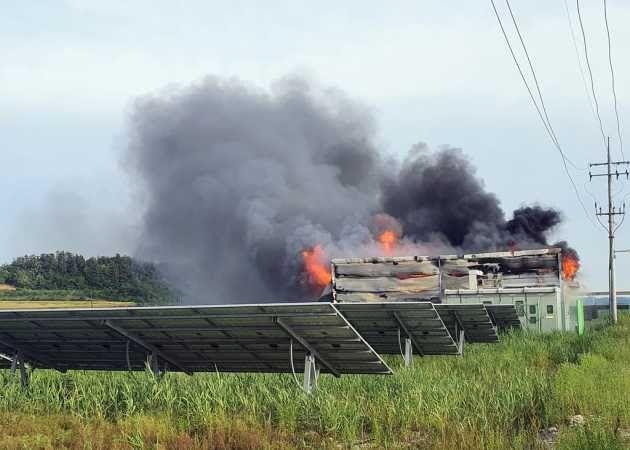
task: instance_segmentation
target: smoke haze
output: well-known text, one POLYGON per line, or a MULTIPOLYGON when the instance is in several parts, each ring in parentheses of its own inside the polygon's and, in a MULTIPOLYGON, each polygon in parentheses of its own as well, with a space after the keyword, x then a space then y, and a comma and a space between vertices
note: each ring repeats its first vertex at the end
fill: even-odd
POLYGON ((399 251, 409 254, 433 254, 446 250, 493 250, 516 244, 520 246, 546 245, 548 231, 560 222, 559 212, 537 206, 519 208, 508 221, 495 194, 488 192, 461 150, 447 147, 433 151, 423 144, 415 145, 400 164, 383 158, 376 142, 376 124, 366 108, 337 90, 323 89, 299 78, 283 79, 265 91, 234 80, 209 78, 187 88, 176 88, 137 100, 131 117, 129 143, 125 161, 132 177, 139 179, 145 199, 138 256, 163 263, 168 269, 167 275, 195 302, 216 303, 299 300, 308 295, 304 285, 301 251, 320 244, 328 257, 366 256, 380 253, 374 232, 387 224, 403 237, 399 251))

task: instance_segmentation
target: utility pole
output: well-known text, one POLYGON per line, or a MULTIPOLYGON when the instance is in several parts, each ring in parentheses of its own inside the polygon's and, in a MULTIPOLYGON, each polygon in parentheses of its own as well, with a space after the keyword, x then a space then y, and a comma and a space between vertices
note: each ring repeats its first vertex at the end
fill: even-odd
POLYGON ((617 305, 615 281, 615 264, 614 235, 619 226, 616 226, 614 219, 617 215, 621 216, 625 215, 625 203, 620 207, 614 206, 612 200, 612 188, 613 176, 617 181, 620 175, 629 178, 628 166, 630 165, 630 161, 611 161, 610 148, 610 137, 607 140, 607 161, 600 163, 593 163, 589 164, 589 176, 591 181, 593 177, 599 177, 603 176, 607 177, 608 201, 608 206, 607 211, 603 211, 595 202, 595 211, 599 222, 599 216, 607 216, 608 220, 609 258, 608 270, 609 280, 609 299, 610 319, 613 323, 617 323, 617 305), (606 169, 606 173, 591 173, 590 168, 604 166, 606 169), (625 166, 625 171, 619 172, 619 168, 625 166), (614 166, 614 172, 611 170, 614 166))

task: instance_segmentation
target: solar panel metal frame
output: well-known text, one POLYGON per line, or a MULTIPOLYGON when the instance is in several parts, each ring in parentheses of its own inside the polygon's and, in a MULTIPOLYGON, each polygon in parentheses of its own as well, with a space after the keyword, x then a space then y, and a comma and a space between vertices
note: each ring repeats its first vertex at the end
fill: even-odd
POLYGON ((511 329, 521 329, 522 325, 517 312, 516 306, 512 304, 484 304, 492 321, 500 331, 505 331, 511 329))
POLYGON ((379 354, 404 354, 401 342, 405 337, 409 337, 417 354, 421 355, 461 355, 461 346, 457 344, 448 330, 431 302, 407 301, 403 302, 372 302, 334 303, 336 307, 379 354))
POLYGON ((292 345, 294 370, 304 370, 306 354, 313 354, 321 371, 337 375, 357 373, 374 374, 392 374, 389 367, 331 303, 269 303, 258 304, 84 309, 13 310, 0 311, 0 352, 10 356, 20 352, 23 358, 35 367, 62 370, 144 370, 151 355, 157 355, 161 365, 173 371, 198 372, 208 371, 231 372, 292 372, 289 352, 292 345))
POLYGON ((484 303, 451 304, 441 303, 434 305, 436 309, 452 336, 458 335, 460 330, 464 331, 465 340, 468 342, 497 342, 499 339, 495 325, 492 322, 484 303))
POLYGON ((0 369, 6 369, 11 368, 13 357, 8 354, 2 353, 0 353, 0 369))

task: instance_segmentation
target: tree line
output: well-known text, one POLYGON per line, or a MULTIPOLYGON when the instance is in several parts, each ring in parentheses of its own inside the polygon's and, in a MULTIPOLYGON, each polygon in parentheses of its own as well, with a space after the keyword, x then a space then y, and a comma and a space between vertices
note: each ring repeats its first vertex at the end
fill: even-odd
POLYGON ((38 255, 28 255, 15 258, 11 264, 0 265, 0 283, 11 285, 17 288, 40 290, 79 290, 88 293, 98 291, 97 295, 113 299, 130 299, 145 303, 169 303, 175 300, 175 293, 160 274, 155 264, 136 260, 130 257, 117 254, 112 257, 103 256, 86 258, 81 255, 63 251, 38 255))

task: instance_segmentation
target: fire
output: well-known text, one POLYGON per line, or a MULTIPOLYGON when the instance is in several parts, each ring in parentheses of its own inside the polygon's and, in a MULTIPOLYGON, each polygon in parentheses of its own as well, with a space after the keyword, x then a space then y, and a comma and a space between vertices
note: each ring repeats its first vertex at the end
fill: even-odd
POLYGON ((568 255, 564 255, 562 259, 562 266, 563 278, 566 280, 572 280, 575 278, 576 274, 580 267, 579 260, 574 257, 568 255))
POLYGON ((387 229, 380 234, 377 239, 383 249, 385 253, 391 253, 395 247, 398 241, 399 235, 393 230, 387 229))
POLYGON ((317 245, 309 249, 302 251, 302 257, 306 274, 306 281, 313 289, 318 291, 318 293, 330 283, 332 279, 327 257, 321 245, 317 245))

